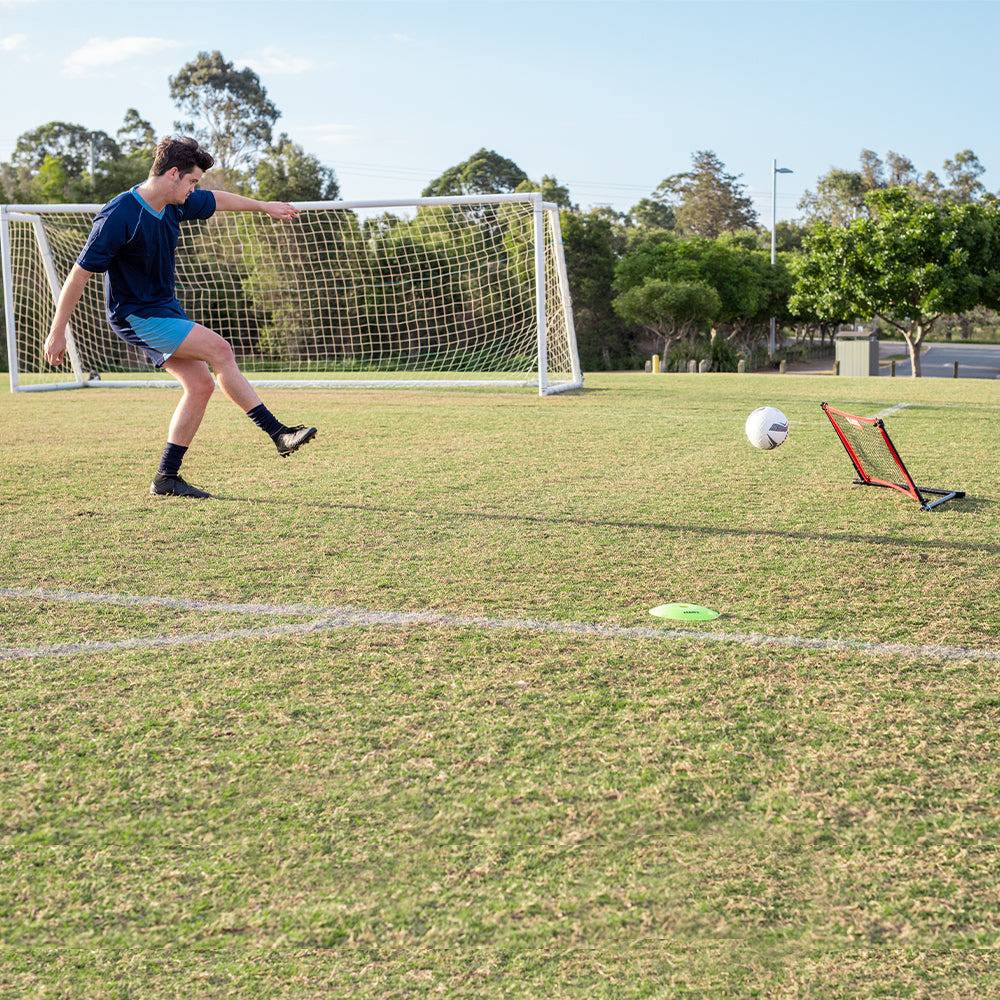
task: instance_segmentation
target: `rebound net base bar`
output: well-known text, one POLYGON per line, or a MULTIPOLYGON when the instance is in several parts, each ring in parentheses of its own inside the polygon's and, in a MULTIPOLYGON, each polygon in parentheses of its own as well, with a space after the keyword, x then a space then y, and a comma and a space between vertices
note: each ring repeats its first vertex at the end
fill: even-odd
POLYGON ((918 502, 923 510, 931 510, 952 499, 965 497, 965 491, 927 487, 916 485, 888 434, 883 421, 879 418, 862 417, 832 407, 824 401, 821 405, 853 464, 856 474, 853 484, 891 489, 906 494, 918 502), (934 496, 929 501, 925 495, 934 496))

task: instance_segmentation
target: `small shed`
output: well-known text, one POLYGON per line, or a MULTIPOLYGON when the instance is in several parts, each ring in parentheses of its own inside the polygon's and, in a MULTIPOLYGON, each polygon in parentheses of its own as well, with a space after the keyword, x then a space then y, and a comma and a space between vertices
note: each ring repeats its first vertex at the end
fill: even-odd
POLYGON ((879 376, 879 342, 876 333, 868 331, 842 331, 835 336, 835 357, 839 364, 839 373, 843 376, 879 376))

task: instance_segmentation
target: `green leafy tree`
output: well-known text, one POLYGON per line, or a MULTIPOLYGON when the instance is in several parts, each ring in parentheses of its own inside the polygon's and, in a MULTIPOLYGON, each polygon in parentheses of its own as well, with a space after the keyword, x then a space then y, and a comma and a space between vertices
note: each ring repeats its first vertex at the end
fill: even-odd
POLYGON ((614 286, 619 295, 653 277, 671 283, 683 281, 707 283, 719 295, 721 306, 715 317, 715 329, 725 338, 748 349, 764 335, 770 315, 783 316, 788 312, 781 295, 786 301, 791 286, 784 263, 781 259, 776 267, 770 266, 769 253, 753 247, 756 234, 743 233, 724 236, 714 240, 698 237, 684 239, 663 233, 652 233, 648 237, 634 241, 616 267, 614 286))
POLYGON ((810 344, 814 343, 816 334, 819 334, 821 346, 829 339, 831 344, 840 325, 852 321, 853 316, 846 302, 842 303, 844 312, 833 309, 822 315, 818 314, 813 307, 814 303, 807 299, 796 300, 793 295, 799 275, 806 265, 806 255, 800 252, 788 255, 785 261, 789 283, 789 294, 786 300, 788 308, 787 322, 791 325, 797 342, 808 340, 810 344))
POLYGON ((250 166, 272 141, 272 129, 280 114, 275 105, 270 101, 258 75, 250 68, 238 69, 217 50, 212 52, 201 52, 168 80, 170 96, 186 119, 175 123, 176 128, 197 138, 215 157, 219 168, 226 174, 250 166))
POLYGON ((19 138, 10 163, 0 165, 0 180, 12 200, 51 202, 104 202, 128 187, 140 182, 147 176, 155 144, 151 125, 133 109, 128 109, 121 128, 113 139, 105 133, 75 123, 51 122, 23 134, 19 138), (94 172, 90 172, 93 141, 94 172))
POLYGON ((117 145, 124 156, 135 156, 152 159, 156 145, 156 139, 154 130, 150 122, 142 117, 136 109, 128 108, 125 113, 122 124, 116 134, 117 145))
POLYGON ((791 304, 792 310, 828 319, 850 315, 865 320, 876 318, 900 331, 907 343, 914 377, 920 377, 920 346, 940 316, 951 313, 962 313, 979 305, 995 308, 1000 304, 1000 212, 995 206, 924 203, 906 189, 896 188, 867 194, 866 203, 871 215, 843 228, 820 222, 806 241, 806 254, 799 269, 791 304))
POLYGON ((137 152, 131 155, 121 157, 113 161, 106 161, 101 163, 95 176, 88 185, 86 200, 105 203, 119 193, 141 183, 148 175, 152 158, 137 152))
POLYGON ((836 226, 846 226, 864 212, 864 196, 867 190, 861 172, 833 168, 817 180, 816 191, 805 191, 797 206, 803 212, 808 223, 821 221, 836 226))
POLYGON ((448 169, 426 187, 421 194, 425 197, 446 196, 457 196, 469 194, 500 193, 512 193, 524 182, 529 180, 524 171, 514 162, 501 156, 494 151, 481 148, 464 161, 448 169))
POLYGON ((574 211, 578 211, 578 206, 572 203, 568 187, 561 185, 555 177, 544 174, 540 184, 530 180, 523 181, 514 189, 515 193, 532 192, 537 191, 541 193, 544 201, 557 205, 559 208, 574 211))
POLYGON ((673 342, 704 330, 720 313, 722 306, 720 297, 714 288, 702 281, 682 281, 668 282, 658 278, 647 278, 641 285, 633 286, 616 297, 613 304, 616 312, 627 322, 641 327, 656 336, 661 343, 663 357, 667 355, 673 342))
POLYGON ((971 148, 955 153, 955 157, 944 161, 944 172, 948 180, 946 195, 952 201, 963 204, 973 202, 981 199, 986 190, 980 179, 985 169, 971 148))
POLYGON ((0 163, 0 189, 3 195, 1 203, 30 203, 36 200, 33 185, 33 171, 27 167, 21 166, 16 166, 9 162, 0 163))
POLYGON ((627 221, 630 226, 645 229, 658 229, 670 231, 676 228, 676 218, 674 208, 670 205, 655 197, 641 199, 627 212, 627 221))
MULTIPOLYGON (((776 252, 780 254, 800 251, 805 237, 809 231, 809 226, 795 221, 785 220, 777 220, 775 235, 776 252)), ((754 245, 758 248, 770 252, 771 236, 769 229, 759 229, 754 234, 755 238, 754 245)))
POLYGON ((933 171, 927 171, 922 178, 919 184, 919 189, 925 200, 936 202, 943 201, 945 189, 937 174, 933 171))
POLYGON ((64 198, 70 187, 70 178, 63 158, 49 154, 45 158, 35 176, 34 185, 41 202, 57 202, 64 198))
POLYGON ((69 178, 79 177, 89 170, 92 146, 95 161, 115 160, 121 152, 115 140, 103 131, 91 130, 80 124, 57 121, 52 121, 22 134, 17 139, 11 159, 13 167, 25 167, 31 170, 39 169, 49 156, 60 159, 69 178))
POLYGON ((757 217, 751 200, 738 176, 726 172, 724 165, 713 151, 699 151, 693 154, 691 170, 664 178, 654 193, 653 198, 674 208, 677 229, 683 233, 713 238, 724 232, 756 227, 757 217))
POLYGON ((866 191, 878 189, 887 186, 883 161, 875 151, 863 148, 859 156, 860 174, 863 186, 866 191))
POLYGON ((887 177, 886 186, 893 187, 916 187, 918 183, 917 171, 912 161, 904 155, 890 150, 886 157, 887 177))
POLYGON ((584 369, 611 369, 633 365, 636 359, 636 348, 628 326, 615 311, 612 305, 614 295, 612 287, 616 262, 624 246, 620 224, 595 210, 588 213, 561 213, 561 225, 579 355, 584 369))
POLYGON ((254 179, 257 196, 266 200, 297 201, 336 200, 339 196, 340 190, 334 171, 322 165, 316 157, 305 152, 303 148, 290 140, 286 134, 281 134, 277 142, 267 149, 255 167, 254 179))

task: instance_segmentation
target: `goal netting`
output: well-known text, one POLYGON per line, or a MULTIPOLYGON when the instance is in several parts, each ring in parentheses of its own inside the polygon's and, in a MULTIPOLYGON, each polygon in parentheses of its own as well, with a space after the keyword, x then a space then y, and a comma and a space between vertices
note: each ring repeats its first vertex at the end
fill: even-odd
POLYGON ((890 437, 882 419, 875 417, 862 417, 830 406, 824 402, 821 407, 829 419, 855 470, 856 476, 854 483, 858 485, 883 487, 904 493, 919 503, 923 509, 930 510, 948 500, 966 496, 963 491, 934 488, 916 485, 890 437), (929 501, 925 494, 932 495, 937 498, 929 501))
MULTIPOLYGON (((227 338, 253 382, 289 385, 532 385, 545 394, 582 385, 557 208, 533 194, 383 202, 300 203, 297 219, 279 223, 259 213, 216 213, 211 219, 182 224, 177 253, 177 296, 189 317, 227 338)), ((99 385, 171 384, 148 363, 144 355, 118 338, 107 324, 101 276, 90 279, 70 322, 67 366, 56 373, 41 356, 60 288, 83 246, 99 206, 10 205, 0 214, 6 326, 12 390, 99 385)))

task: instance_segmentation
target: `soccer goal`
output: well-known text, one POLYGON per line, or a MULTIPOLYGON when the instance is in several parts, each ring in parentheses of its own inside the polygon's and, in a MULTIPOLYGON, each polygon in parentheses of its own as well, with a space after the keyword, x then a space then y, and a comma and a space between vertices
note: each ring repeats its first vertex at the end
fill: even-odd
MULTIPOLYGON (((386 201, 297 203, 300 214, 291 222, 276 222, 259 213, 217 213, 211 219, 183 224, 177 251, 177 297, 190 317, 228 339, 249 378, 258 385, 355 387, 534 386, 544 395, 581 387, 582 381, 557 207, 530 193, 386 201)), ((121 341, 107 324, 101 278, 89 281, 67 332, 67 357, 73 375, 49 368, 41 353, 62 284, 84 244, 99 206, 93 205, 0 205, 0 241, 10 381, 12 391, 177 385, 153 369, 142 353, 121 341)))
POLYGON ((832 424, 856 471, 855 484, 893 489, 912 497, 925 510, 930 510, 952 499, 965 497, 964 491, 925 487, 916 485, 888 434, 883 421, 876 417, 862 417, 831 407, 825 402, 820 405, 832 424), (936 498, 928 501, 926 494, 936 498))

